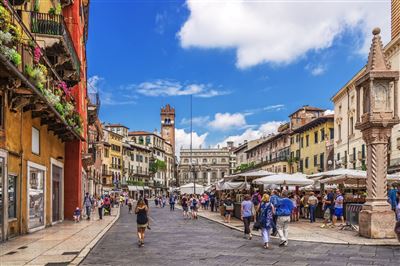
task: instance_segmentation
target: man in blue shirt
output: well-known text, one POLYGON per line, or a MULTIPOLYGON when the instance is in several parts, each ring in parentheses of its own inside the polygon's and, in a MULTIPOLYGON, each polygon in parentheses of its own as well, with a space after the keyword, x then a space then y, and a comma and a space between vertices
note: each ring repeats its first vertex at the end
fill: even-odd
POLYGON ((288 197, 288 190, 287 192, 286 190, 282 192, 282 198, 279 200, 278 205, 276 209, 277 221, 277 228, 278 234, 280 238, 280 242, 279 246, 287 246, 288 244, 288 228, 290 221, 291 214, 294 207, 293 203, 288 197))
MULTIPOLYGON (((273 206, 277 207, 279 202, 280 198, 278 194, 277 190, 273 190, 270 198, 270 202, 273 206)), ((277 219, 276 212, 273 216, 273 222, 274 220, 272 231, 272 236, 276 236, 277 234, 277 230, 276 226, 277 222, 277 219)))
POLYGON ((393 185, 391 189, 389 189, 390 187, 388 186, 388 200, 391 205, 392 210, 396 211, 397 201, 397 190, 394 185, 393 185))

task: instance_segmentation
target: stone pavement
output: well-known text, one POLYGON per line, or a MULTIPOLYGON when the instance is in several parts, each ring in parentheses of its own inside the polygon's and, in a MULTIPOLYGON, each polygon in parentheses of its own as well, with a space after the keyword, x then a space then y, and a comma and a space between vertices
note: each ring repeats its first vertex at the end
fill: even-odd
POLYGON ((105 216, 102 221, 98 219, 97 212, 94 216, 91 221, 83 220, 77 224, 71 221, 66 221, 36 232, 17 237, 4 243, 0 244, 0 265, 50 265, 54 264, 59 265, 67 265, 74 261, 79 262, 81 257, 87 253, 83 251, 95 243, 116 220, 119 216, 119 208, 112 209, 112 216, 105 216))
MULTIPOLYGON (((298 222, 290 224, 290 228, 289 239, 292 240, 316 242, 322 243, 345 244, 372 245, 390 245, 399 246, 400 250, 400 242, 396 239, 371 239, 360 237, 357 231, 345 230, 340 230, 339 227, 333 228, 320 228, 322 221, 311 224, 308 220, 303 219, 298 222)), ((243 224, 241 220, 234 218, 233 217, 230 224, 224 223, 223 218, 219 212, 212 212, 204 210, 200 210, 199 215, 203 217, 219 223, 236 230, 243 231, 243 224)), ((260 235, 260 233, 255 232, 256 235, 260 235)))
POLYGON ((258 265, 332 265, 336 266, 347 265, 378 265, 397 266, 400 259, 400 249, 396 247, 328 244, 311 242, 290 241, 288 247, 278 247, 278 240, 272 240, 273 250, 266 250, 262 248, 262 240, 258 237, 254 237, 251 241, 244 239, 241 232, 226 227, 202 217, 197 220, 184 220, 181 211, 170 212, 168 208, 162 209, 152 207, 150 212, 152 230, 146 230, 145 246, 140 249, 137 245, 135 215, 129 214, 124 206, 121 210, 120 218, 91 251, 81 265, 179 265, 258 265))

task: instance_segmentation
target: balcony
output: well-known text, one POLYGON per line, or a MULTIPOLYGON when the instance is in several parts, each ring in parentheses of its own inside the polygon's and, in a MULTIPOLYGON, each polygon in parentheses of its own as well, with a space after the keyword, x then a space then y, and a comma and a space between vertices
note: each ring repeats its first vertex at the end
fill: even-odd
POLYGON ((115 164, 111 164, 110 167, 110 168, 118 170, 121 170, 122 169, 122 165, 115 164))
POLYGON ((98 117, 98 116, 100 108, 100 98, 98 93, 88 93, 88 123, 92 125, 92 123, 93 125, 98 117))
POLYGON ((80 80, 80 60, 75 49, 71 36, 62 15, 55 15, 46 13, 30 12, 31 31, 35 36, 42 49, 44 49, 47 55, 54 65, 57 72, 70 87, 76 85, 80 80))
POLYGON ((105 176, 112 176, 112 172, 108 170, 103 169, 102 171, 102 175, 105 176))
POLYGON ((10 19, 3 21, 1 26, 8 24, 17 30, 12 31, 3 29, 5 35, 12 37, 7 41, 1 44, 2 51, 9 51, 7 52, 0 52, 0 83, 3 89, 7 89, 10 102, 9 106, 12 111, 30 112, 33 118, 39 118, 42 125, 47 125, 49 131, 51 131, 63 141, 69 141, 75 139, 84 140, 81 136, 82 132, 82 120, 79 114, 76 110, 76 104, 74 99, 69 93, 69 89, 63 80, 58 74, 55 68, 44 54, 43 51, 14 9, 8 4, 0 2, 1 11, 9 14, 10 19), (10 55, 10 50, 12 53, 12 58, 10 55))

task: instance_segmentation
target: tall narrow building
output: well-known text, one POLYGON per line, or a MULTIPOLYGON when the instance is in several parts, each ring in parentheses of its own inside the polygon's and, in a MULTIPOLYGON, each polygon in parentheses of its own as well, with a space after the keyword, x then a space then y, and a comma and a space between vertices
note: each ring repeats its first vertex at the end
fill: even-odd
POLYGON ((161 119, 161 135, 164 140, 172 145, 173 153, 174 155, 175 149, 175 109, 173 108, 168 104, 163 108, 161 108, 161 115, 160 113, 161 119))

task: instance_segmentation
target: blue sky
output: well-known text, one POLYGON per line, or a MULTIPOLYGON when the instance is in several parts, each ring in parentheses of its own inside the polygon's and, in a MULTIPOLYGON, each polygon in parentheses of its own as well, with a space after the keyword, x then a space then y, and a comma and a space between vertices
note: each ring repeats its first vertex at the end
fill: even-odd
POLYGON ((187 146, 189 139, 190 95, 193 95, 194 137, 195 145, 216 145, 230 139, 237 143, 274 132, 281 121, 287 120, 287 115, 306 104, 328 109, 333 108, 330 98, 366 63, 371 29, 375 26, 381 26, 384 43, 389 40, 390 1, 381 1, 361 4, 351 0, 351 4, 332 1, 328 3, 305 2, 237 1, 112 1, 91 0, 88 50, 90 89, 99 91, 102 99, 100 117, 103 122, 123 123, 132 130, 153 130, 160 127, 159 115, 160 107, 168 103, 176 108, 177 146, 187 146))

